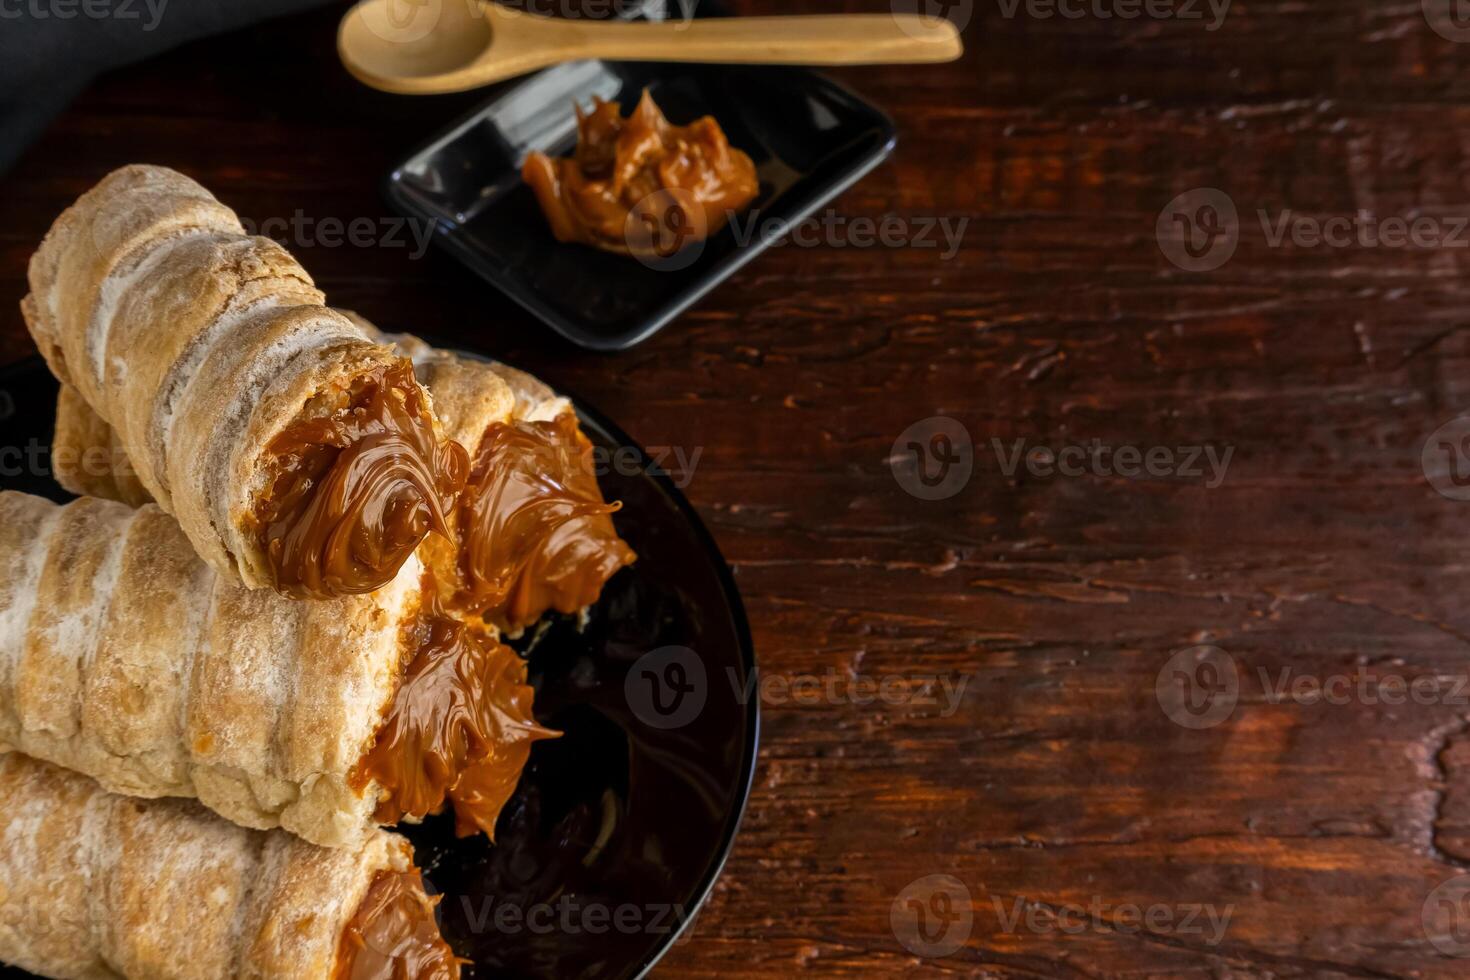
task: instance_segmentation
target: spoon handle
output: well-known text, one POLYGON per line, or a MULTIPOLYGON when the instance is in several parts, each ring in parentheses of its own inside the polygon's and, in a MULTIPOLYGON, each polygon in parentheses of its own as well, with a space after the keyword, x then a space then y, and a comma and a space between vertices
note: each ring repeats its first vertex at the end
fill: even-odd
POLYGON ((948 20, 911 14, 864 14, 718 18, 652 23, 600 23, 577 39, 583 57, 627 60, 753 64, 852 65, 860 64, 935 63, 957 59, 964 50, 958 29, 948 20))

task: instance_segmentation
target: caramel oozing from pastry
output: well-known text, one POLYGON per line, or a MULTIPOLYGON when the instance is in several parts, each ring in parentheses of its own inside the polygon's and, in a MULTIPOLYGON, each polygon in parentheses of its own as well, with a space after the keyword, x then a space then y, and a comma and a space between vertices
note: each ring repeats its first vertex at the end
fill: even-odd
POLYGON ((468 474, 468 454, 455 442, 437 443, 432 417, 407 359, 361 378, 332 411, 295 421, 271 441, 272 480, 254 516, 279 592, 297 598, 323 598, 373 591, 390 581, 429 531, 448 534, 446 515, 468 474))
POLYGON ((433 913, 438 900, 427 897, 419 870, 401 871, 385 870, 378 872, 341 938, 332 980, 458 980, 462 961, 456 957, 441 935, 433 913))
POLYGON ((372 746, 357 768, 353 782, 360 787, 375 781, 385 792, 374 815, 382 825, 441 812, 447 802, 454 807, 460 837, 482 831, 492 838, 496 819, 515 787, 534 741, 557 734, 537 725, 532 714, 533 690, 525 684, 525 664, 512 649, 437 608, 432 581, 425 589, 429 604, 409 629, 415 652, 372 746))
MULTIPOLYGON (((521 175, 534 192, 557 240, 564 242, 579 242, 620 254, 634 254, 635 248, 626 229, 630 213, 658 191, 672 191, 671 200, 692 204, 703 212, 700 216, 679 215, 683 227, 674 229, 678 240, 673 249, 715 233, 756 197, 760 184, 751 158, 731 145, 715 118, 707 115, 686 126, 671 125, 646 90, 632 116, 622 118, 619 103, 597 99, 590 114, 577 109, 579 139, 573 158, 553 159, 539 152, 528 155, 521 175)), ((638 215, 654 222, 672 222, 671 214, 638 215)), ((657 204, 653 211, 668 212, 668 201, 657 204)))
POLYGON ((621 505, 605 503, 597 482, 591 444, 579 430, 575 416, 567 412, 550 421, 495 424, 488 428, 476 453, 467 485, 459 500, 456 521, 459 538, 461 591, 454 603, 513 630, 536 622, 549 608, 570 614, 596 601, 605 583, 617 569, 634 561, 637 555, 616 534, 610 515, 621 505))

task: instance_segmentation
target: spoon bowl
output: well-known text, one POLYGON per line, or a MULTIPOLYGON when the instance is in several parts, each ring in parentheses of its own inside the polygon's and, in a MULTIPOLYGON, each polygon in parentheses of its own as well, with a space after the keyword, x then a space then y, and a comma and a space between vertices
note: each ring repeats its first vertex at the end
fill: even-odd
POLYGON ((490 49, 494 37, 493 12, 459 0, 432 0, 423 4, 403 0, 357 3, 344 17, 339 27, 338 44, 344 63, 355 76, 371 86, 383 88, 394 78, 425 79, 452 74, 472 64, 490 49))
POLYGON ((958 58, 964 49, 957 28, 947 20, 908 14, 830 15, 702 19, 655 22, 631 22, 554 18, 513 10, 485 0, 360 0, 344 17, 338 31, 338 52, 349 72, 369 86, 397 94, 440 94, 469 90, 567 61, 590 59, 747 64, 826 65, 942 62, 958 58))

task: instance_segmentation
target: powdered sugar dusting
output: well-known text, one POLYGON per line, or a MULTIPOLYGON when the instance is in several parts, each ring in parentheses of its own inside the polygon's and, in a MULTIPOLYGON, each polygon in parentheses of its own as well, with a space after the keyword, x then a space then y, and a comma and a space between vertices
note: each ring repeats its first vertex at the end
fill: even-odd
POLYGON ((264 590, 252 591, 228 584, 207 570, 182 535, 157 533, 162 516, 153 504, 134 512, 122 505, 85 498, 61 507, 20 494, 0 494, 0 516, 11 513, 33 525, 34 536, 15 535, 0 551, 33 584, 57 575, 58 528, 66 528, 68 553, 92 556, 75 568, 91 570, 90 579, 66 584, 71 600, 23 609, 0 607, 7 626, 0 634, 0 665, 17 663, 40 628, 48 641, 36 651, 27 711, 14 734, 16 748, 141 795, 193 793, 224 815, 247 826, 289 825, 328 845, 360 840, 369 827, 374 801, 351 789, 349 776, 375 731, 403 668, 403 626, 419 605, 423 564, 412 556, 392 582, 377 593, 317 603, 300 603, 264 590), (116 685, 87 683, 99 666, 96 650, 105 642, 109 664, 129 659, 127 643, 149 643, 136 657, 150 668, 127 675, 138 704, 178 705, 178 714, 140 740, 109 739, 109 723, 64 725, 57 719, 77 719, 114 709, 116 685), (181 602, 179 631, 164 642, 127 628, 128 616, 108 614, 117 603, 149 606, 181 602), (136 570, 147 565, 178 567, 205 586, 188 598, 151 595, 136 570), (71 710, 58 711, 57 696, 77 698, 71 710), (158 755, 154 766, 130 752, 158 755))
POLYGON ((409 865, 408 845, 398 836, 378 831, 350 850, 316 848, 281 831, 261 832, 238 828, 190 803, 172 800, 137 800, 106 793, 85 777, 16 754, 0 758, 0 873, 0 911, 6 959, 48 976, 154 976, 161 962, 184 968, 187 975, 317 978, 333 959, 343 931, 379 868, 409 865))
POLYGON ((269 297, 228 309, 218 317, 192 342, 183 355, 165 375, 156 401, 149 442, 163 448, 164 472, 158 475, 168 485, 168 454, 180 404, 184 401, 200 367, 221 341, 232 336, 241 324, 253 317, 278 306, 279 298, 269 297))
MULTIPOLYGON (((96 302, 86 328, 86 349, 98 389, 106 383, 107 347, 113 323, 122 300, 142 280, 153 275, 179 246, 202 237, 218 234, 214 229, 188 228, 154 240, 147 252, 131 261, 117 264, 102 281, 96 302)), ((126 381, 127 362, 114 357, 114 382, 120 385, 126 381)))

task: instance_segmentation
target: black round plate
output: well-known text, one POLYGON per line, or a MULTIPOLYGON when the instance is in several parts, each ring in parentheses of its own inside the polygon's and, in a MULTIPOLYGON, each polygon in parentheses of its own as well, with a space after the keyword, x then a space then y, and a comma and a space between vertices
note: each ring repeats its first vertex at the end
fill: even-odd
MULTIPOLYGON (((669 949, 707 896, 733 843, 749 791, 758 737, 755 661, 744 609, 727 566, 696 513, 664 473, 613 424, 579 402, 583 429, 597 448, 601 483, 607 497, 624 501, 615 523, 640 559, 611 579, 584 627, 558 616, 513 644, 529 657, 538 721, 563 733, 561 738, 536 744, 518 789, 499 820, 495 846, 481 837, 457 839, 448 816, 397 829, 411 839, 431 887, 442 896, 439 912, 444 933, 457 953, 472 960, 465 978, 628 978, 642 976, 669 949)), ((63 500, 70 497, 49 475, 57 384, 38 357, 0 370, 0 486, 63 500)), ((0 979, 30 976, 0 967, 0 979)))

